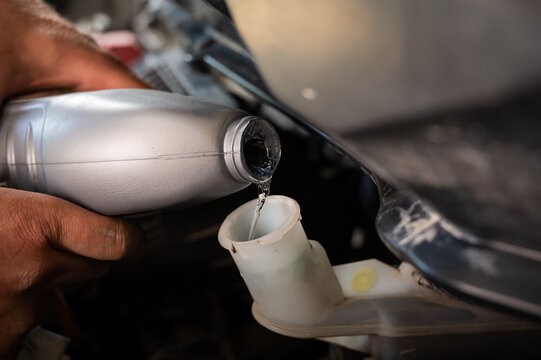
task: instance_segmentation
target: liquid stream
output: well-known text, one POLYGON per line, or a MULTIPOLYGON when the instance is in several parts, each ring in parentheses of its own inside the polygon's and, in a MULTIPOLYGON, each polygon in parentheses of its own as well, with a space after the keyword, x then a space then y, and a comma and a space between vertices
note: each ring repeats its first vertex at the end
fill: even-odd
POLYGON ((256 232, 257 226, 261 211, 269 194, 270 190, 271 177, 263 182, 257 184, 258 192, 258 201, 255 210, 253 219, 251 224, 249 233, 248 240, 249 241, 253 240, 256 232))

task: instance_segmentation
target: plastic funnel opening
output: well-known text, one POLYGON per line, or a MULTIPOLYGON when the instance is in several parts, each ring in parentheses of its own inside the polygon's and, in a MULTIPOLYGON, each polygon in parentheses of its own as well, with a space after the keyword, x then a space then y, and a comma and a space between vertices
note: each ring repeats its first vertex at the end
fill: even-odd
MULTIPOLYGON (((289 197, 274 195, 268 197, 260 215, 253 242, 257 242, 266 244, 274 242, 283 238, 292 228, 300 218, 300 208, 297 202, 289 197)), ((218 236, 219 241, 222 246, 227 249, 231 248, 232 243, 239 242, 248 242, 249 230, 254 216, 257 200, 253 200, 241 206, 231 213, 225 220, 220 229, 218 236)))

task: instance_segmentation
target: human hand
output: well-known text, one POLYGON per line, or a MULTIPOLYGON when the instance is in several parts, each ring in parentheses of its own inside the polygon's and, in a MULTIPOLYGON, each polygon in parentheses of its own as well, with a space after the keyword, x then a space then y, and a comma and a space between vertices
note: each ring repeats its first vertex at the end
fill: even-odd
POLYGON ((51 299, 52 289, 56 286, 84 281, 98 277, 104 274, 108 267, 108 261, 136 257, 141 253, 143 240, 140 230, 125 220, 110 218, 93 213, 67 201, 46 195, 4 188, 0 188, 0 338, 0 359, 14 357, 26 331, 34 327, 46 312, 51 299))
MULTIPOLYGON (((142 235, 136 227, 122 220, 108 218, 92 213, 66 201, 45 195, 8 189, 0 188, 0 359, 15 357, 24 334, 37 324, 50 305, 52 289, 58 285, 83 281, 98 277, 106 271, 109 261, 121 259, 140 252, 142 235)), ((7 99, 23 96, 49 95, 59 92, 122 88, 149 87, 136 77, 123 65, 98 47, 90 37, 78 33, 75 28, 38 0, 0 0, 0 23, 2 27, 0 34, 0 105, 7 99)))
POLYGON ((117 88, 149 88, 146 84, 135 76, 119 61, 98 47, 91 37, 81 34, 70 24, 39 0, 0 0, 0 23, 2 27, 0 34, 0 103, 7 98, 22 96, 72 91, 86 91, 117 88))

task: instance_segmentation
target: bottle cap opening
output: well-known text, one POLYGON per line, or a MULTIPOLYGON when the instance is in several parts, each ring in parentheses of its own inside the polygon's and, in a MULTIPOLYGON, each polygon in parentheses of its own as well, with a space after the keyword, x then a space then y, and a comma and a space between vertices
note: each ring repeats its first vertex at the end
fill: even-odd
POLYGON ((262 119, 254 117, 247 117, 233 121, 228 127, 224 141, 224 148, 226 164, 232 175, 239 181, 257 183, 262 182, 270 178, 278 165, 281 155, 281 148, 278 134, 271 124, 262 119))

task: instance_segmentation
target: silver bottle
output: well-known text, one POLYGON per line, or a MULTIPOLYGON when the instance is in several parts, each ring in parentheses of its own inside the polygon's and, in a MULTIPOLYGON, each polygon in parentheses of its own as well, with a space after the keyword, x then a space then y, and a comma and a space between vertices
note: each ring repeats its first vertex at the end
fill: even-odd
POLYGON ((109 215, 135 213, 206 201, 233 193, 253 183, 261 182, 272 176, 280 157, 280 144, 276 131, 265 121, 248 115, 241 111, 201 99, 152 90, 128 89, 76 93, 8 103, 3 109, 0 121, 0 179, 9 187, 45 193, 69 200, 101 213, 109 215))

